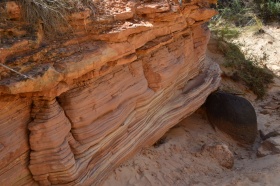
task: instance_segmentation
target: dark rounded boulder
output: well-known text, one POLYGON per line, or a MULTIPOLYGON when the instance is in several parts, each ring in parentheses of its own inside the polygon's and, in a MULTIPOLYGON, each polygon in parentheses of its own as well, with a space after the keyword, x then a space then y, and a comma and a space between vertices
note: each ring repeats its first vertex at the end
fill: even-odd
POLYGON ((231 94, 218 91, 209 95, 205 103, 207 116, 212 126, 216 127, 222 131, 226 133, 236 140, 244 144, 250 144, 254 143, 258 133, 257 124, 257 119, 255 111, 252 105, 249 101, 244 98, 231 94))

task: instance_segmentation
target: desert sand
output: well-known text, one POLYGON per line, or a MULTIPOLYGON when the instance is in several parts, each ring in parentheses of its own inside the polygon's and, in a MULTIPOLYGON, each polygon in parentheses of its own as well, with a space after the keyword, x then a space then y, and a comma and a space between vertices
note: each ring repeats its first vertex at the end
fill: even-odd
MULTIPOLYGON (((121 165, 108 177, 103 186, 112 186, 121 185, 125 186, 172 185, 241 185, 280 185, 280 154, 267 152, 268 155, 261 157, 257 156, 258 152, 263 142, 260 137, 256 141, 252 147, 242 146, 225 134, 218 130, 215 131, 209 123, 206 116, 200 108, 199 110, 189 117, 185 119, 166 133, 157 144, 143 149, 134 157, 121 165), (233 168, 227 168, 220 165, 216 157, 203 151, 204 146, 213 146, 221 144, 226 145, 233 155, 234 163, 233 168)), ((225 79, 221 82, 221 89, 229 89, 238 92, 252 103, 257 113, 258 127, 264 134, 274 131, 280 131, 280 81, 279 77, 280 73, 280 39, 280 27, 270 26, 264 27, 265 33, 260 35, 251 33, 247 33, 240 36, 235 42, 243 43, 242 50, 250 54, 261 57, 265 52, 268 57, 264 64, 275 74, 274 83, 271 84, 266 96, 262 100, 257 100, 255 96, 242 84, 225 79)), ((213 60, 220 64, 224 61, 223 57, 213 48, 209 47, 207 60, 213 60)), ((280 147, 280 136, 272 137, 275 142, 276 149, 280 147)))

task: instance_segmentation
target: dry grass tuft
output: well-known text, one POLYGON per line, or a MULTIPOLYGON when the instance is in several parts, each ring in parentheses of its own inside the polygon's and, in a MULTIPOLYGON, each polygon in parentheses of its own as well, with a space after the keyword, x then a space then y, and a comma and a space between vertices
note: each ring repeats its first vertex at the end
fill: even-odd
POLYGON ((61 34, 64 29, 69 27, 68 23, 67 16, 74 12, 83 10, 87 8, 91 9, 93 12, 95 9, 93 3, 89 0, 17 0, 16 2, 21 6, 21 10, 23 15, 23 19, 34 26, 41 24, 46 34, 50 36, 54 34, 61 34))

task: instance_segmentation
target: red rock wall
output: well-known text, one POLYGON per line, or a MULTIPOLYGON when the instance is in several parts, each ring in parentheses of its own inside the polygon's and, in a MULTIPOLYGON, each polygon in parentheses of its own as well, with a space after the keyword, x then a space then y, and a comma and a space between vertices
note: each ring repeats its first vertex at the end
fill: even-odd
POLYGON ((28 168, 30 156, 30 152, 28 130, 28 125, 31 121, 30 112, 31 114, 31 106, 32 102, 30 98, 22 97, 18 95, 6 95, 0 97, 0 106, 1 104, 0 113, 0 161, 0 181, 1 185, 21 185, 34 182, 31 174, 28 168))
MULTIPOLYGON (((107 24, 114 25, 109 30, 98 32, 94 29, 97 24, 104 25, 104 20, 93 20, 88 17, 89 11, 73 14, 70 21, 76 34, 71 38, 59 41, 46 41, 40 30, 36 31, 38 37, 19 36, 7 45, 1 49, 0 55, 2 63, 29 77, 25 78, 2 68, 0 83, 0 185, 22 185, 26 184, 55 185, 100 185, 107 175, 118 165, 134 154, 144 146, 151 145, 163 135, 167 130, 192 113, 202 105, 208 95, 217 88, 220 80, 218 66, 205 59, 206 46, 209 39, 210 33, 205 23, 217 12, 208 8, 208 1, 193 1, 180 5, 163 0, 156 3, 136 4, 124 2, 124 10, 112 14, 113 19, 107 17, 107 24), (87 24, 85 29, 82 23, 87 24)), ((21 30, 20 25, 25 24, 20 20, 12 19, 10 24, 21 30)))

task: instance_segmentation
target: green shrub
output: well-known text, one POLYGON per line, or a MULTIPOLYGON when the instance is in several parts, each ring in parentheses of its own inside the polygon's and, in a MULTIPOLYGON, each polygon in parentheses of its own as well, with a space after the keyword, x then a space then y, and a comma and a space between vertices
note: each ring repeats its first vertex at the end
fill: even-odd
MULTIPOLYGON (((233 72, 230 76, 233 79, 238 81, 243 81, 248 88, 254 92, 258 97, 258 98, 262 98, 265 94, 268 86, 268 84, 273 82, 273 75, 268 69, 264 68, 262 68, 259 66, 261 62, 255 59, 250 59, 246 58, 244 54, 237 45, 228 42, 222 41, 223 44, 219 44, 220 48, 224 54, 226 62, 224 63, 225 67, 229 67, 232 68, 233 72)), ((263 58, 267 57, 265 54, 263 58)))
POLYGON ((222 38, 222 40, 229 40, 238 37, 240 33, 242 28, 249 25, 256 24, 253 13, 252 15, 251 13, 252 11, 250 7, 249 7, 241 0, 234 0, 232 1, 228 0, 224 1, 220 0, 219 2, 218 0, 218 6, 217 8, 219 12, 219 14, 214 17, 211 21, 210 24, 210 28, 213 34, 218 38, 222 38))
POLYGON ((260 16, 265 20, 268 21, 279 21, 280 19, 280 0, 254 0, 255 3, 260 16))
POLYGON ((238 29, 235 27, 231 27, 227 25, 220 27, 213 27, 211 30, 214 35, 218 38, 222 39, 223 40, 228 40, 233 38, 237 38, 238 37, 240 33, 238 29))

